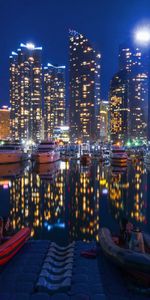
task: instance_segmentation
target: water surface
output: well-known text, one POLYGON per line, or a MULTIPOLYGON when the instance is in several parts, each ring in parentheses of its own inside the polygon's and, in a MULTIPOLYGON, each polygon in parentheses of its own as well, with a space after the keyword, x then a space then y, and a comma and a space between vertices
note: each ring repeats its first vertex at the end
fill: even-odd
POLYGON ((61 161, 50 165, 32 166, 30 162, 24 166, 19 164, 0 166, 0 215, 4 216, 9 215, 11 220, 11 228, 14 233, 23 226, 30 226, 32 230, 32 236, 36 239, 49 239, 57 242, 61 244, 75 240, 79 240, 89 241, 94 239, 98 239, 98 234, 100 227, 105 226, 109 227, 114 233, 118 231, 120 218, 126 217, 143 230, 150 232, 150 201, 149 197, 150 177, 150 173, 141 161, 137 161, 128 165, 127 169, 112 169, 110 165, 105 165, 94 160, 90 166, 82 166, 79 162, 75 161, 66 162, 61 161))

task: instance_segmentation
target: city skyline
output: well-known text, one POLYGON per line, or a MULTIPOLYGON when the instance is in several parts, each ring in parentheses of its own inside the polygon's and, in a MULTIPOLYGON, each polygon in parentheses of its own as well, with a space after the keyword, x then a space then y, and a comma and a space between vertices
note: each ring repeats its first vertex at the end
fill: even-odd
POLYGON ((69 28, 74 29, 81 32, 93 41, 94 45, 102 54, 102 98, 107 100, 109 85, 112 76, 117 70, 118 45, 125 40, 129 36, 133 36, 133 30, 145 20, 145 24, 149 23, 149 19, 148 12, 150 5, 146 0, 144 2, 136 1, 132 1, 132 7, 129 0, 122 4, 119 0, 115 1, 115 5, 109 1, 95 1, 94 5, 89 1, 76 1, 76 4, 72 4, 67 1, 59 1, 50 4, 47 0, 44 6, 38 1, 36 1, 36 7, 33 2, 26 0, 19 3, 17 0, 17 13, 14 9, 13 2, 7 1, 7 6, 4 2, 0 4, 0 14, 3 25, 0 31, 3 38, 3 46, 0 51, 1 61, 1 66, 0 79, 1 85, 0 94, 1 104, 9 104, 8 90, 9 84, 9 72, 8 70, 9 62, 8 58, 12 49, 22 41, 27 42, 32 42, 43 46, 43 63, 45 66, 48 60, 54 65, 58 62, 58 65, 64 64, 68 70, 68 42, 67 37, 69 28), (7 8, 8 2, 10 2, 10 12, 7 8), (77 11, 82 11, 82 14, 78 14, 77 11), (129 18, 124 18, 127 13, 129 18), (24 9, 29 6, 30 10, 24 9), (109 5, 110 11, 106 10, 109 5), (50 13, 51 18, 47 18, 50 13), (124 10, 124 16, 121 15, 124 10), (17 21, 15 21, 17 14, 17 21), (24 12, 22 16, 22 11, 24 12))

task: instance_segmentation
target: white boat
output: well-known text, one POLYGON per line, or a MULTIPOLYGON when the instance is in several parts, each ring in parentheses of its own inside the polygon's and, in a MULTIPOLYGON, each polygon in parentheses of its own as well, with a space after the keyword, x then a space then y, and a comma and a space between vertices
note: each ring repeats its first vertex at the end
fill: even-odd
POLYGON ((103 149, 103 155, 104 159, 108 160, 110 157, 110 150, 108 149, 103 149))
POLYGON ((122 147, 117 146, 113 146, 111 150, 111 154, 110 157, 112 166, 115 166, 126 167, 127 165, 128 156, 124 148, 122 147))
POLYGON ((2 164, 15 163, 20 162, 27 158, 23 151, 23 150, 19 144, 15 143, 7 143, 1 146, 0 147, 0 164, 2 164))
POLYGON ((57 145, 54 141, 44 141, 40 143, 37 150, 33 155, 33 159, 38 163, 51 163, 59 160, 60 158, 60 152, 57 145))
POLYGON ((150 165, 150 152, 149 152, 144 156, 144 160, 145 164, 150 165))

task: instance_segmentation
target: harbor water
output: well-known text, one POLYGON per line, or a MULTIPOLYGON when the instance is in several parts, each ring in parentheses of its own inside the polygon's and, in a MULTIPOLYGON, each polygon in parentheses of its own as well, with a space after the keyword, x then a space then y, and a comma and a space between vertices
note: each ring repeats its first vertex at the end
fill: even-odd
POLYGON ((120 220, 125 217, 137 226, 143 230, 150 233, 150 172, 146 167, 142 161, 129 162, 128 168, 113 168, 108 164, 104 164, 94 160, 87 166, 83 166, 76 160, 69 161, 59 161, 55 163, 33 166, 30 161, 24 165, 19 164, 9 165, 0 165, 0 216, 10 216, 12 233, 24 226, 31 227, 33 239, 48 239, 56 242, 60 244, 65 244, 74 240, 90 241, 97 240, 100 227, 105 226, 111 229, 113 233, 118 232, 120 220))

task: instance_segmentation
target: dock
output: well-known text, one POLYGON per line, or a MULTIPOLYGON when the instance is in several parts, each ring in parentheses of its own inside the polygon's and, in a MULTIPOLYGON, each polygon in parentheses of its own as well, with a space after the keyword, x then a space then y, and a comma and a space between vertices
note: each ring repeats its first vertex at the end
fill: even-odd
POLYGON ((0 300, 121 300, 134 299, 136 300, 149 299, 147 296, 139 294, 129 288, 127 280, 120 271, 105 258, 102 252, 94 259, 85 258, 80 255, 82 251, 88 250, 96 246, 95 242, 86 243, 81 241, 75 242, 72 248, 74 252, 73 263, 70 257, 67 258, 68 265, 72 267, 70 286, 65 289, 61 289, 56 291, 48 290, 44 287, 39 287, 38 283, 40 279, 41 274, 46 274, 47 270, 43 269, 45 265, 49 263, 55 256, 51 254, 52 245, 50 241, 36 240, 30 240, 25 245, 12 260, 0 269, 0 300))

